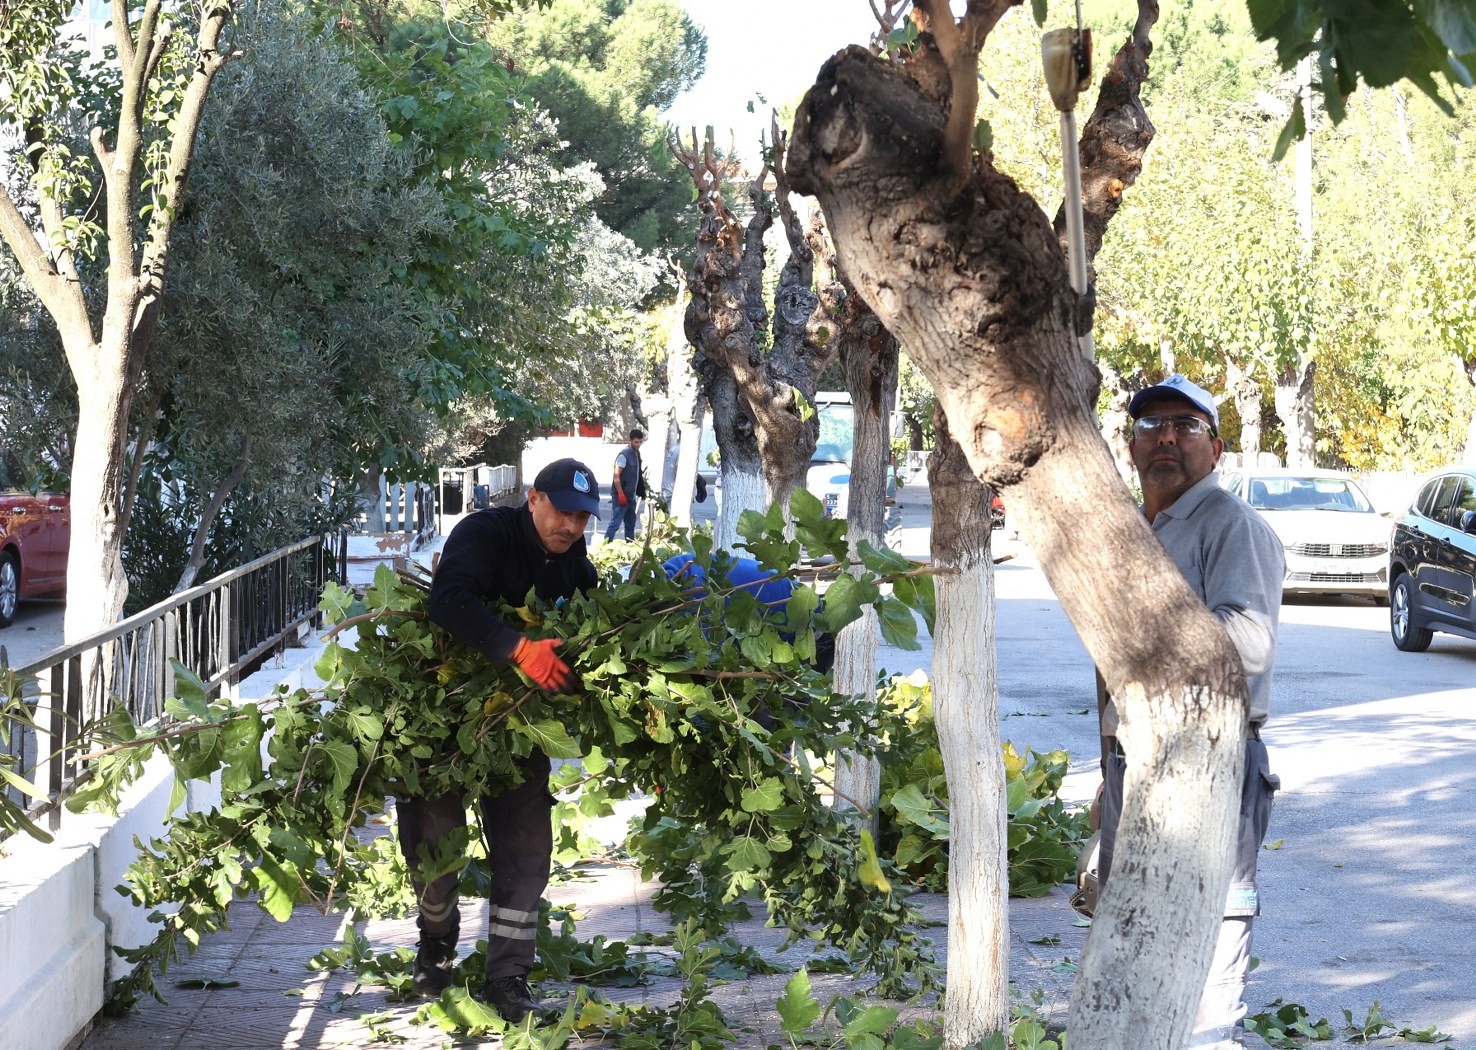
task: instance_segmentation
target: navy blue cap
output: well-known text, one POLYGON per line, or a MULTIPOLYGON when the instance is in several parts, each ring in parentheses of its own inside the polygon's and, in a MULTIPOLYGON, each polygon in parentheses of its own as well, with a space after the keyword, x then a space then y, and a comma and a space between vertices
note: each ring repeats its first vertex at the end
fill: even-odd
POLYGON ((540 471, 533 482, 532 488, 546 496, 557 509, 564 512, 586 512, 598 517, 599 507, 599 489, 593 473, 588 466, 572 458, 565 458, 551 462, 540 471))
POLYGON ((1128 409, 1129 416, 1136 420, 1140 415, 1144 405, 1157 398, 1174 397, 1187 401, 1196 408, 1207 414, 1216 431, 1219 425, 1218 412, 1212 395, 1182 375, 1174 373, 1161 383, 1146 388, 1135 395, 1130 402, 1128 409))

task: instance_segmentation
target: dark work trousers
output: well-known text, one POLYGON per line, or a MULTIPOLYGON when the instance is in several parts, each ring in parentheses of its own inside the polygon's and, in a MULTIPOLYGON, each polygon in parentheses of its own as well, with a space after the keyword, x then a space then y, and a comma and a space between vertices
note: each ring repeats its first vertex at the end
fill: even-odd
MULTIPOLYGON (((533 967, 539 904, 549 878, 553 840, 550 812, 553 800, 548 788, 549 759, 540 753, 517 760, 525 779, 514 789, 479 800, 491 876, 491 891, 486 973, 488 979, 527 974, 533 967)), ((450 795, 432 799, 406 797, 397 801, 399 844, 410 868, 419 911, 416 924, 426 937, 459 936, 460 919, 457 890, 459 871, 443 875, 427 884, 418 878, 415 857, 420 843, 430 845, 466 825, 466 804, 460 796, 450 795)))
POLYGON ((631 497, 625 505, 621 506, 616 502, 612 502, 611 518, 604 534, 605 541, 610 541, 614 539, 615 535, 623 522, 626 540, 633 540, 635 535, 637 520, 637 501, 636 497, 631 497))

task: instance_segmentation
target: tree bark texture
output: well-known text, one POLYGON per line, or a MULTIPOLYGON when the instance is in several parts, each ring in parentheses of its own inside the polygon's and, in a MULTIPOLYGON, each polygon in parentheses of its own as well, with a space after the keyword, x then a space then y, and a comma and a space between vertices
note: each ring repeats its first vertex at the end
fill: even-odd
MULTIPOLYGON (((730 375, 754 442, 752 454, 766 482, 770 501, 787 505, 790 492, 804 480, 818 435, 818 422, 811 408, 820 376, 831 354, 813 321, 818 298, 813 288, 813 253, 792 204, 783 166, 785 140, 775 127, 774 167, 765 166, 748 186, 754 215, 742 225, 725 203, 721 183, 727 168, 716 160, 710 136, 700 149, 694 138, 689 149, 674 141, 670 147, 692 176, 702 217, 697 238, 697 256, 687 282, 692 297, 686 315, 686 332, 702 363, 697 367, 714 413, 714 428, 726 470, 730 454, 724 436, 743 442, 748 436, 736 430, 725 436, 715 387, 722 375, 730 375), (778 278, 772 322, 764 300, 765 236, 777 212, 790 252, 778 278), (764 188, 771 173, 775 183, 772 200, 764 188)), ((749 470, 749 450, 744 447, 740 469, 749 470)), ((731 500, 725 472, 724 499, 731 500)))
POLYGON ((171 593, 178 594, 192 587, 204 562, 209 531, 230 494, 240 483, 251 461, 252 435, 248 434, 244 440, 241 452, 228 475, 210 495, 195 526, 189 557, 171 593))
MULTIPOLYGON (((941 0, 919 0, 929 24, 916 49, 894 64, 853 46, 829 60, 799 107, 789 164, 794 186, 820 199, 844 271, 929 379, 975 477, 1001 490, 1059 599, 1121 707, 1129 765, 1119 853, 1073 995, 1070 1028, 1075 1049, 1178 1050, 1191 1024, 1227 890, 1245 728, 1246 686, 1230 639, 1169 560, 1118 476, 1094 418, 1098 374, 1076 345, 1090 314, 1070 288, 1060 239, 1035 202, 954 134, 962 107, 972 128, 977 50, 1007 4, 973 1, 957 22, 941 0)), ((1088 247, 1094 250, 1122 192, 1135 177, 1153 131, 1139 102, 1156 5, 1142 0, 1138 25, 1107 66, 1096 109, 1082 133, 1085 181, 1103 192, 1089 196, 1088 247)))
POLYGON ((1115 466, 1125 485, 1132 486, 1136 480, 1136 472, 1132 461, 1128 440, 1131 433, 1131 420, 1128 409, 1132 396, 1146 385, 1140 381, 1136 387, 1131 386, 1126 379, 1105 362, 1099 362, 1099 369, 1104 387, 1108 392, 1108 406, 1100 418, 1100 429, 1107 443, 1115 466))
POLYGON ((1231 391, 1241 423, 1240 452, 1247 467, 1255 467, 1263 446, 1262 435, 1263 423, 1260 385, 1255 375, 1255 368, 1242 368, 1237 362, 1226 359, 1227 385, 1231 391))
POLYGON ((940 411, 934 415, 935 449, 928 461, 934 520, 930 547, 936 594, 936 626, 931 679, 935 718, 950 798, 948 973, 944 1020, 944 1043, 951 1048, 977 1045, 991 1034, 1007 1030, 1010 1009, 1007 838, 1007 811, 999 716, 995 616, 996 608, 988 489, 978 481, 940 411))
POLYGON ((1286 466, 1298 469, 1310 469, 1316 466, 1315 441, 1315 358, 1300 357, 1297 361, 1287 364, 1278 372, 1274 395, 1274 403, 1286 437, 1286 466))
MULTIPOLYGON (((862 298, 846 286, 827 247, 817 235, 811 241, 821 273, 820 294, 823 315, 831 326, 831 340, 839 356, 853 410, 853 444, 848 497, 847 534, 854 555, 861 541, 881 548, 885 539, 886 475, 890 449, 890 413, 896 397, 899 361, 897 343, 862 298)), ((876 615, 869 607, 864 618, 844 628, 837 639, 837 658, 833 676, 836 692, 874 699, 878 642, 876 615)), ((842 753, 836 769, 838 793, 855 800, 874 813, 880 794, 880 763, 852 753, 842 753)), ((817 234, 820 228, 818 221, 811 226, 817 234)))

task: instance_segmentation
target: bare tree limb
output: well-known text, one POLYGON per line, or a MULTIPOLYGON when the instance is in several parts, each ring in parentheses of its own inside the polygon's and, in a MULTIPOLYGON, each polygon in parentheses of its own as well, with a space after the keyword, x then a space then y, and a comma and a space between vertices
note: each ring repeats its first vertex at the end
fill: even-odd
POLYGON ((133 37, 130 29, 128 0, 111 0, 111 21, 113 29, 114 43, 117 50, 119 67, 126 70, 133 64, 135 50, 133 37))
POLYGON ((243 441, 241 450, 229 474, 211 494, 209 501, 203 509, 195 530, 189 557, 173 592, 177 594, 191 587, 204 561, 205 547, 210 529, 229 495, 240 483, 251 461, 252 435, 248 434, 243 441))

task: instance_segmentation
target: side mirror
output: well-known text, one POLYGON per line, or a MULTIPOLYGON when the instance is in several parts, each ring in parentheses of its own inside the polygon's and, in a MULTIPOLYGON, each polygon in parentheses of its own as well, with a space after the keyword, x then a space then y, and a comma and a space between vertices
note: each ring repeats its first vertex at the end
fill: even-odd
POLYGON ((1460 517, 1460 528, 1463 533, 1470 534, 1476 534, 1476 511, 1463 511, 1460 517))

